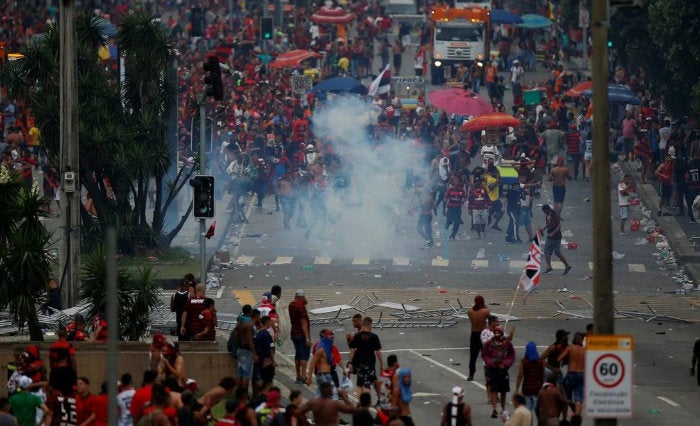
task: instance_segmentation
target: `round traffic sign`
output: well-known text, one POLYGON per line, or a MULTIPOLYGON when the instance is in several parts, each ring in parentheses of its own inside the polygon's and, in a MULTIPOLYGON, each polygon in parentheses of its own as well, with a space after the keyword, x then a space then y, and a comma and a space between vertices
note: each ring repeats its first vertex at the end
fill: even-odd
POLYGON ((597 358, 593 367, 593 377, 597 384, 605 388, 613 388, 620 384, 623 380, 626 374, 624 363, 620 357, 612 353, 606 353, 597 358))

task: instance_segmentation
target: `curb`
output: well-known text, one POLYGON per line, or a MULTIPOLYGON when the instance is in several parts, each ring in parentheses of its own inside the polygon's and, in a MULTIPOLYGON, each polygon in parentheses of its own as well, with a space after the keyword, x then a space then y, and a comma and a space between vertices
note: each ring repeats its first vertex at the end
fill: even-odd
MULTIPOLYGON (((664 230, 663 234, 667 237, 671 250, 673 251, 678 263, 683 265, 694 282, 700 282, 700 254, 690 242, 687 235, 678 222, 675 216, 655 216, 653 213, 651 219, 655 220, 664 230)), ((656 211, 659 203, 660 197, 652 184, 639 184, 637 187, 637 192, 643 204, 651 209, 652 213, 656 211)), ((635 181, 641 181, 640 176, 635 167, 629 163, 621 163, 625 173, 634 177, 635 181)))

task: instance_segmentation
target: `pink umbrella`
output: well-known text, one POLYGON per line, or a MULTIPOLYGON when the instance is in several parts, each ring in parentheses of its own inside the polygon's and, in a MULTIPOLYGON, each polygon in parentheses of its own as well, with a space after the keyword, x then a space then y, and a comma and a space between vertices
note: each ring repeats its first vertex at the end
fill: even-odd
POLYGON ((467 115, 474 116, 492 112, 493 108, 489 102, 477 94, 467 90, 456 88, 450 88, 429 92, 429 99, 432 105, 448 113, 453 114, 467 115))

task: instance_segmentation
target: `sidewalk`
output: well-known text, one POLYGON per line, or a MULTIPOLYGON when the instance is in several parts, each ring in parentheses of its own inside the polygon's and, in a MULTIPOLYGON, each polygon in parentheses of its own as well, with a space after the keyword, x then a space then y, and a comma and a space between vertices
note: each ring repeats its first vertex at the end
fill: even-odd
POLYGON ((691 279, 696 283, 700 282, 700 247, 696 247, 693 238, 700 234, 699 224, 690 222, 687 211, 681 216, 656 216, 660 198, 656 187, 659 183, 649 184, 637 184, 642 181, 636 162, 621 163, 623 171, 633 177, 639 197, 643 204, 652 211, 651 218, 663 229, 663 233, 667 238, 670 246, 675 255, 677 262, 684 267, 691 279))

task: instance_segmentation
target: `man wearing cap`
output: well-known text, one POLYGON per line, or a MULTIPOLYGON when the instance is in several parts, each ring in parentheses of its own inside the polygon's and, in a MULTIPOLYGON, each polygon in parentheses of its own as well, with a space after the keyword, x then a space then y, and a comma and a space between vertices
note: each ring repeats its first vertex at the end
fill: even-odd
POLYGON ((547 240, 545 244, 544 251, 547 267, 544 273, 546 274, 553 271, 551 260, 552 254, 555 254, 562 261, 565 266, 563 274, 564 276, 571 270, 571 266, 561 252, 561 241, 562 237, 561 228, 561 223, 558 214, 547 204, 543 204, 542 210, 546 216, 546 223, 545 227, 547 240))
POLYGON ((288 310, 291 327, 290 334, 295 350, 295 361, 296 379, 295 383, 302 384, 306 382, 305 374, 308 360, 310 355, 311 342, 310 337, 310 326, 308 312, 306 308, 307 301, 304 290, 300 289, 296 291, 294 299, 289 305, 288 310))
POLYGON ((471 425, 471 409, 469 405, 463 402, 464 390, 458 386, 452 387, 452 399, 443 408, 441 422, 440 426, 466 426, 471 425))

